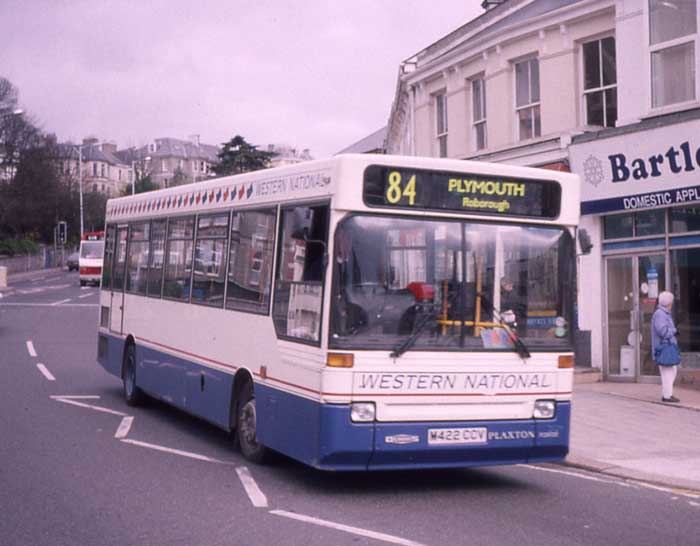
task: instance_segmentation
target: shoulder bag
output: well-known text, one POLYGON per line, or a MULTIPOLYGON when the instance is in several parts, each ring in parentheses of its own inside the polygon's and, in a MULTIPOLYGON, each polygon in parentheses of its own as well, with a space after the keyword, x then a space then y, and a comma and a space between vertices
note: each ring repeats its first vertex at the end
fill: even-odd
POLYGON ((668 366, 680 364, 680 351, 678 345, 667 341, 666 341, 656 348, 654 357, 656 364, 663 366, 668 366))

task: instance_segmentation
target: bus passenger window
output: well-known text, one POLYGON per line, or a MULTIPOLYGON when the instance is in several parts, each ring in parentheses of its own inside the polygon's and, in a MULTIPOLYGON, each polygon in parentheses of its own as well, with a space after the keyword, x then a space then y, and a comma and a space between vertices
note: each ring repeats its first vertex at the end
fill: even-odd
POLYGON ((160 298, 161 294, 165 248, 166 228, 166 220, 154 220, 151 225, 150 250, 150 261, 147 286, 147 296, 160 298))
POLYGON ((273 316, 278 336, 296 338, 308 341, 319 342, 320 335, 323 284, 327 262, 327 242, 329 211, 327 206, 301 206, 282 210, 282 239, 279 250, 277 277, 275 288, 276 293, 273 316))
POLYGON ((116 227, 113 225, 108 225, 106 230, 104 263, 103 264, 101 288, 107 290, 111 288, 113 263, 115 247, 115 243, 116 227))
POLYGON ((228 234, 229 214, 224 214, 200 216, 198 220, 197 237, 195 248, 194 271, 192 290, 192 302, 222 308, 224 301, 225 263, 224 259, 228 234))
POLYGON ((165 298, 189 301, 190 291, 190 281, 192 269, 192 260, 194 225, 194 217, 171 219, 168 226, 167 259, 165 270, 163 296, 165 298))
POLYGON ((129 254, 127 262, 127 269, 126 290, 127 292, 145 295, 147 279, 149 255, 149 241, 150 225, 148 222, 132 223, 130 233, 129 254))
POLYGON ((231 234, 226 299, 226 308, 257 313, 268 314, 275 233, 276 210, 272 208, 254 211, 234 212, 231 225, 231 234))

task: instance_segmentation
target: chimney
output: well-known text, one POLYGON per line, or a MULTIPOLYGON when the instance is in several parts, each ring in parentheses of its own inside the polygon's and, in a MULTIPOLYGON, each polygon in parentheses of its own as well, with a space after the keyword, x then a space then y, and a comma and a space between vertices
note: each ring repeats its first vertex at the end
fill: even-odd
POLYGON ((200 135, 198 134, 192 134, 194 135, 190 135, 189 138, 190 142, 196 146, 200 146, 200 135))
POLYGON ((481 4, 482 8, 487 11, 496 7, 504 3, 505 3, 506 0, 483 0, 481 4))

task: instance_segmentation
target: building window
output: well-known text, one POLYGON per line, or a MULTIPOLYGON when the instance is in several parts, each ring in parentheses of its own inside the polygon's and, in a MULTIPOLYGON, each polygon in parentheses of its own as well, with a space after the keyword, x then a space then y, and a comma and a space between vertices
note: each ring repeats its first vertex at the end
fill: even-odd
POLYGON ((540 103, 539 76, 539 68, 538 59, 530 59, 515 64, 516 104, 516 113, 518 125, 518 136, 519 140, 524 140, 541 136, 540 103))
POLYGON ((447 98, 445 93, 442 93, 435 96, 436 112, 436 134, 438 154, 439 157, 447 157, 447 138, 448 128, 447 105, 447 98))
POLYGON ((696 86, 695 54, 697 35, 697 2, 688 0, 675 0, 671 1, 649 0, 649 9, 651 70, 652 107, 656 108, 690 101, 696 99, 696 86))
POLYGON ((93 177, 97 177, 97 164, 95 163, 92 164, 93 170, 93 177))
POLYGON ((595 126, 614 127, 617 119, 616 63, 615 40, 614 36, 588 42, 583 44, 584 78, 584 97, 586 124, 595 126))
POLYGON ((472 103, 473 131, 475 146, 475 150, 481 150, 487 148, 486 115, 486 98, 485 79, 482 77, 477 79, 472 80, 472 103))

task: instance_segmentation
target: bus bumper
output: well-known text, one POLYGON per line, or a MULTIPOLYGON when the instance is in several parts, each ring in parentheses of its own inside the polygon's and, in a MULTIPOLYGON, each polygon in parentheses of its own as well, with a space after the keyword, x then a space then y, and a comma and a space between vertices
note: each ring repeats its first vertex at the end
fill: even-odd
POLYGON ((544 420, 476 421, 385 423, 352 423, 348 406, 324 406, 322 410, 320 448, 319 457, 314 466, 328 470, 382 470, 428 468, 449 468, 541 462, 557 462, 565 459, 569 444, 570 402, 558 402, 555 418, 544 420), (428 437, 431 430, 453 430, 468 429, 474 432, 473 443, 465 444, 440 444, 430 443, 428 437))

